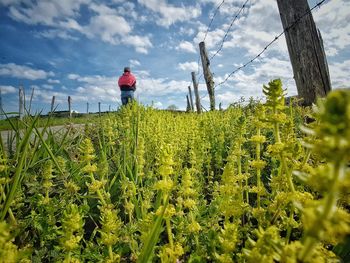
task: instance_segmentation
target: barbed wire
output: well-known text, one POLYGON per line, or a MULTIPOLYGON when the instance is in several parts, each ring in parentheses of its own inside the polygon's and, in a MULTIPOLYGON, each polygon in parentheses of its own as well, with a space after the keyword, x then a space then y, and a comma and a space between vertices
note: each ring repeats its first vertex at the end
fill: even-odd
POLYGON ((312 11, 318 7, 319 7, 327 0, 323 0, 319 2, 309 10, 307 11, 293 22, 292 24, 287 27, 271 41, 263 48, 261 52, 241 66, 235 69, 221 82, 214 86, 214 89, 219 86, 223 84, 233 75, 242 69, 246 67, 260 57, 266 50, 284 34, 289 30, 299 23, 301 19, 305 17, 307 15, 312 13, 312 11))
POLYGON ((210 61, 221 51, 231 29, 234 23, 238 18, 246 6, 249 0, 246 0, 244 4, 242 6, 238 11, 232 20, 224 36, 218 49, 209 59, 210 61))
MULTIPOLYGON (((210 21, 208 25, 206 30, 205 35, 202 41, 204 42, 205 41, 210 29, 213 22, 213 21, 222 5, 225 3, 225 0, 223 0, 216 8, 210 21)), ((200 60, 200 56, 199 54, 197 63, 198 67, 196 75, 199 75, 200 68, 199 64, 200 60)))
MULTIPOLYGON (((246 6, 249 0, 246 0, 242 6, 238 11, 234 17, 231 21, 231 22, 227 30, 226 31, 224 36, 222 40, 219 48, 214 55, 209 58, 209 62, 211 60, 222 50, 224 42, 225 42, 229 32, 231 29, 235 21, 237 20, 239 16, 246 6)), ((198 87, 200 83, 199 82, 201 78, 202 76, 203 78, 203 72, 198 78, 197 83, 198 87)), ((208 96, 208 92, 201 97, 200 96, 200 100, 208 96)), ((200 57, 199 55, 198 64, 198 71, 197 76, 199 73, 199 67, 200 57)), ((221 6, 222 2, 220 5, 221 6)))
MULTIPOLYGON (((210 57, 209 60, 209 61, 213 59, 222 49, 227 37, 228 37, 228 33, 229 33, 234 23, 238 18, 241 13, 247 5, 248 1, 252 1, 250 0, 246 0, 242 6, 238 11, 232 20, 227 30, 226 31, 224 36, 222 40, 219 48, 215 53, 215 54, 210 57)), ((199 75, 200 67, 200 55, 199 55, 197 63, 198 66, 198 70, 196 75, 199 75)), ((199 82, 201 78, 202 76, 203 78, 203 71, 202 74, 199 76, 197 81, 199 86, 199 82)), ((220 5, 217 8, 215 14, 216 14, 219 9, 224 2, 223 0, 220 5)), ((204 41, 208 32, 208 30, 207 31, 205 37, 203 41, 204 41)), ((212 21, 211 21, 208 28, 209 30, 210 24, 211 26, 212 21)), ((213 17, 215 17, 214 15, 213 17)))
POLYGON ((210 22, 207 28, 203 41, 205 41, 207 36, 209 32, 209 30, 214 19, 219 10, 223 4, 224 4, 225 0, 223 0, 217 7, 215 10, 210 22))

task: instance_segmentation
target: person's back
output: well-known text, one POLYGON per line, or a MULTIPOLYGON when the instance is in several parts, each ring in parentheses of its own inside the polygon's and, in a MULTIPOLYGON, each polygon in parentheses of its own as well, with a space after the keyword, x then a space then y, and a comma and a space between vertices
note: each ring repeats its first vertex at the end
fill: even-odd
POLYGON ((121 92, 121 100, 123 105, 125 105, 130 101, 134 99, 134 93, 136 89, 136 80, 135 76, 131 73, 131 71, 129 67, 126 67, 125 66, 123 75, 119 77, 118 84, 120 88, 121 92))

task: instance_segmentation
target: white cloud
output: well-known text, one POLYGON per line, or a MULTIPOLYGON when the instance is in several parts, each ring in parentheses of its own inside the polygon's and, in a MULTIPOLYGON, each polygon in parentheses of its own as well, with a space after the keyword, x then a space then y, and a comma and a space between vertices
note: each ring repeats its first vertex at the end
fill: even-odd
POLYGON ((48 79, 48 83, 53 84, 59 84, 60 82, 60 80, 50 79, 48 79))
POLYGON ((45 71, 43 70, 33 69, 27 66, 23 66, 12 63, 7 63, 9 64, 0 64, 0 75, 13 77, 14 78, 25 79, 36 80, 41 79, 45 79, 49 77, 53 77, 54 73, 50 71, 50 72, 45 71))
POLYGON ((126 45, 130 45, 135 47, 136 52, 147 54, 149 48, 153 47, 153 46, 148 36, 141 36, 133 35, 129 35, 122 38, 122 43, 126 45))
MULTIPOLYGON (((36 33, 36 35, 46 38, 60 38, 68 40, 77 40, 78 38, 75 33, 79 32, 89 38, 98 38, 107 43, 114 45, 118 45, 122 44, 134 47, 137 52, 147 54, 149 49, 153 46, 149 36, 141 36, 132 34, 133 28, 124 17, 126 13, 137 19, 138 16, 134 10, 135 6, 133 3, 124 3, 116 8, 112 8, 103 4, 90 3, 90 0, 39 1, 28 0, 29 2, 25 5, 13 5, 9 6, 9 15, 12 19, 29 24, 35 25, 38 24, 51 27, 36 33), (82 5, 86 5, 93 13, 90 17, 87 23, 83 25, 78 23, 77 19, 80 14, 80 9, 82 5)), ((4 4, 8 5, 7 0, 4 4)))
POLYGON ((18 92, 18 89, 14 88, 16 87, 5 85, 0 85, 1 94, 7 94, 14 93, 18 92))
MULTIPOLYGON (((271 79, 278 78, 282 79, 284 87, 287 88, 288 95, 296 95, 297 91, 295 82, 293 78, 293 72, 289 58, 285 38, 283 35, 279 40, 272 44, 260 59, 251 64, 243 71, 239 71, 230 78, 226 83, 221 86, 217 87, 217 98, 225 101, 243 96, 247 98, 252 95, 260 97, 262 96, 261 88, 263 83, 268 83, 271 79)), ((243 64, 256 55, 283 30, 280 19, 276 2, 271 0, 265 1, 254 1, 247 19, 241 19, 230 34, 221 53, 228 54, 233 49, 237 47, 246 49, 245 54, 249 56, 238 65, 235 65, 232 70, 243 64)), ((350 7, 350 2, 340 0, 338 1, 329 1, 320 8, 315 10, 313 14, 316 19, 316 24, 321 30, 327 55, 332 56, 345 49, 350 45, 350 27, 347 22, 350 18, 350 14, 348 11, 350 7)), ((345 87, 350 81, 348 70, 350 66, 349 60, 341 61, 345 58, 338 58, 336 63, 332 59, 328 59, 330 71, 331 80, 333 88, 345 87)), ((231 70, 224 75, 219 75, 215 77, 215 83, 219 83, 226 78, 231 70)))
POLYGON ((329 66, 330 74, 332 85, 333 88, 337 88, 350 87, 350 76, 349 72, 350 64, 350 60, 346 60, 342 62, 335 62, 330 64, 329 66))
POLYGON ((83 99, 82 98, 77 96, 78 95, 72 95, 71 92, 67 92, 69 93, 55 91, 48 89, 42 88, 35 89, 35 90, 33 98, 33 101, 37 102, 38 101, 43 102, 48 104, 52 102, 52 97, 55 96, 55 104, 61 104, 62 110, 67 110, 68 108, 68 104, 67 99, 69 95, 70 97, 71 95, 73 108, 75 107, 74 103, 78 101, 83 99))
POLYGON ((49 29, 51 30, 46 30, 38 32, 35 33, 36 36, 50 39, 59 38, 65 39, 68 40, 78 40, 78 37, 76 37, 72 35, 68 32, 60 29, 49 29))
POLYGON ((163 106, 163 104, 161 102, 157 101, 158 102, 154 102, 153 105, 154 108, 159 108, 160 110, 163 106))
POLYGON ((64 29, 71 30, 75 30, 79 32, 83 31, 83 29, 81 25, 75 20, 71 18, 66 18, 66 19, 61 21, 58 23, 59 27, 64 29))
POLYGON ((207 33, 206 39, 205 36, 207 27, 203 25, 199 27, 199 31, 193 41, 195 43, 200 43, 205 37, 205 43, 207 49, 209 49, 213 48, 222 41, 223 38, 225 34, 225 32, 223 29, 219 28, 216 29, 207 33))
MULTIPOLYGON (((217 56, 226 52, 230 52, 234 49, 240 48, 246 49, 245 55, 252 56, 256 55, 277 35, 283 30, 280 19, 276 1, 272 0, 259 1, 255 0, 248 3, 249 11, 245 11, 235 20, 235 16, 242 6, 245 1, 228 1, 219 9, 224 13, 228 10, 234 10, 230 12, 231 16, 226 16, 226 22, 221 24, 219 27, 210 29, 205 40, 207 49, 210 54, 216 53, 225 37, 224 43, 220 53, 217 56), (234 23, 231 25, 234 19, 234 23)), ((282 39, 269 47, 269 51, 277 51, 285 56, 287 49, 284 39, 282 39)), ((208 26, 201 24, 198 29, 198 33, 194 39, 194 42, 197 43, 203 40, 208 26)), ((221 13, 216 16, 223 16, 221 13)), ((206 1, 210 3, 214 1, 206 1)))
POLYGON ((185 94, 188 90, 189 81, 176 80, 172 80, 161 78, 151 78, 138 78, 138 90, 142 98, 149 98, 158 99, 162 97, 177 94, 175 95, 185 94))
POLYGON ((336 1, 328 1, 322 5, 320 9, 316 9, 316 12, 314 12, 315 23, 320 30, 322 34, 323 42, 324 40, 325 51, 328 56, 332 56, 337 55, 340 51, 345 49, 349 47, 350 43, 350 25, 348 21, 350 21, 350 2, 346 0, 338 0, 336 1))
POLYGON ((134 71, 137 76, 141 78, 146 78, 150 76, 150 72, 147 70, 138 70, 134 71))
POLYGON ((0 6, 1 4, 5 6, 14 5, 18 4, 24 0, 0 0, 0 6))
MULTIPOLYGON (((287 89, 287 95, 289 96, 296 95, 297 93, 291 65, 288 60, 280 60, 276 58, 264 58, 258 63, 251 66, 250 70, 243 70, 239 71, 235 74, 223 84, 217 87, 216 90, 218 100, 224 103, 224 106, 236 101, 241 97, 247 98, 251 97, 259 98, 263 97, 262 89, 262 85, 267 83, 271 80, 280 77, 283 83, 283 87, 287 89)), ((228 73, 223 76, 219 76, 214 78, 215 83, 218 84, 223 81, 228 75, 228 73)))
POLYGON ((182 27, 180 27, 179 33, 187 36, 192 36, 195 32, 195 30, 191 27, 186 27, 188 28, 182 27))
POLYGON ((81 5, 89 3, 89 0, 75 0, 53 1, 44 1, 15 1, 18 3, 23 2, 27 2, 25 6, 21 5, 11 5, 9 9, 9 16, 18 21, 24 22, 28 24, 33 24, 54 25, 60 19, 66 17, 73 17, 77 15, 81 5))
MULTIPOLYGON (((123 44, 129 46, 133 46, 137 52, 147 54, 149 49, 153 46, 150 40, 149 36, 141 36, 132 34, 132 28, 123 16, 119 15, 117 10, 111 8, 105 5, 90 4, 90 9, 98 14, 94 16, 90 19, 89 25, 82 27, 79 31, 86 35, 87 37, 92 38, 97 36, 101 38, 102 41, 115 45, 123 44)), ((124 9, 127 8, 131 11, 135 6, 124 4, 124 9)))
POLYGON ((130 66, 134 67, 139 66, 142 64, 137 60, 131 59, 129 60, 130 66))
POLYGON ((69 74, 67 78, 80 82, 80 86, 72 92, 76 93, 71 95, 77 96, 78 100, 82 99, 82 101, 110 101, 119 98, 119 89, 117 85, 117 77, 109 77, 98 75, 86 76, 82 76, 75 74, 69 74))
POLYGON ((54 87, 52 85, 44 84, 41 86, 45 89, 49 90, 53 90, 54 87))
POLYGON ((178 64, 178 68, 184 71, 188 71, 192 72, 193 71, 197 71, 198 69, 198 63, 193 61, 194 62, 190 62, 180 63, 178 64))
POLYGON ((164 0, 138 0, 138 4, 139 3, 143 5, 150 10, 159 14, 161 18, 156 19, 156 23, 161 26, 168 27, 173 24, 179 21, 186 21, 191 19, 196 18, 201 14, 201 10, 199 6, 195 6, 187 7, 184 6, 178 7, 169 4, 164 0))
POLYGON ((102 40, 102 41, 113 44, 118 44, 121 35, 127 34, 131 32, 131 28, 124 18, 120 16, 110 14, 108 15, 100 15, 92 17, 88 26, 84 27, 83 32, 85 35, 91 38, 95 36, 99 36, 102 40))
POLYGON ((197 52, 193 44, 193 43, 186 41, 181 41, 179 45, 175 48, 178 50, 186 51, 187 52, 191 53, 195 53, 197 52))

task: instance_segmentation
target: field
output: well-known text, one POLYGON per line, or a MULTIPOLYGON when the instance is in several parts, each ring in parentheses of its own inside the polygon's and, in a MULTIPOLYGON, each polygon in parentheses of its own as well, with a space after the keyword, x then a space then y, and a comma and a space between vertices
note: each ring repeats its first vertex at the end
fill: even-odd
POLYGON ((0 168, 0 262, 289 262, 349 262, 350 206, 350 92, 341 90, 333 91, 314 108, 304 108, 292 103, 287 107, 284 102, 284 92, 278 79, 263 87, 266 103, 251 100, 233 105, 224 111, 214 111, 201 114, 168 112, 131 104, 116 112, 94 119, 93 123, 80 131, 70 130, 58 137, 43 129, 37 129, 38 116, 23 119, 24 134, 17 132, 16 147, 10 150, 1 147, 0 168))
MULTIPOLYGON (((41 116, 38 119, 36 123, 36 127, 44 127, 48 125, 53 126, 62 126, 70 124, 82 124, 94 122, 98 119, 98 114, 94 113, 90 114, 81 114, 78 116, 73 116, 72 118, 64 117, 41 116)), ((18 118, 19 117, 13 117, 11 118, 7 118, 0 120, 0 131, 15 130, 20 129, 24 129, 26 126, 25 122, 21 122, 18 118)))

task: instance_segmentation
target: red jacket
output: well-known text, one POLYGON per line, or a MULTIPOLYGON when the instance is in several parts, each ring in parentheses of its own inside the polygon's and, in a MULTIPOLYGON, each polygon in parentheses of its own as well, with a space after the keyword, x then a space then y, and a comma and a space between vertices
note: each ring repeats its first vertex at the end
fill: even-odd
POLYGON ((122 76, 119 78, 118 83, 119 86, 121 90, 136 90, 136 79, 134 75, 129 72, 124 72, 122 76))

